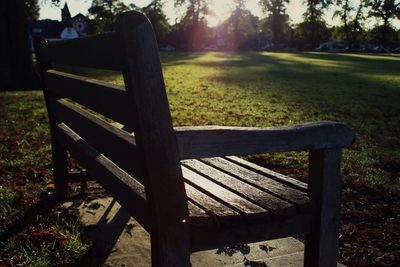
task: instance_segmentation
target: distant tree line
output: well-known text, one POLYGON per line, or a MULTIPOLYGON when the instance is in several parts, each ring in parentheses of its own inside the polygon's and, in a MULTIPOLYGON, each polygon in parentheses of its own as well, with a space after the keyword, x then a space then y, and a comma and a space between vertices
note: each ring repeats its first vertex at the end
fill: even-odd
MULTIPOLYGON (((210 7, 210 0, 153 0, 147 6, 140 8, 134 4, 127 5, 121 0, 93 0, 88 14, 95 24, 96 32, 104 32, 112 30, 117 14, 129 10, 140 10, 149 18, 153 25, 160 47, 171 45, 178 49, 201 50, 213 44, 219 45, 218 40, 223 40, 225 44, 229 44, 228 48, 233 50, 248 49, 259 49, 267 46, 271 49, 279 49, 283 47, 305 50, 313 50, 322 42, 332 37, 343 43, 351 49, 356 49, 363 43, 372 43, 388 48, 400 45, 400 30, 394 29, 393 22, 400 19, 400 0, 361 0, 359 4, 355 6, 351 0, 303 0, 307 8, 303 16, 303 21, 297 24, 292 24, 286 10, 291 0, 259 0, 259 4, 263 11, 265 16, 260 18, 254 15, 246 7, 247 0, 233 0, 234 7, 229 17, 216 28, 210 28, 207 24, 206 16, 212 14, 210 7), (181 18, 171 25, 162 9, 166 1, 173 1, 176 9, 183 10, 181 18), (340 25, 329 28, 324 18, 324 14, 328 7, 335 8, 334 16, 340 19, 340 25), (371 29, 367 28, 367 19, 373 19, 377 22, 371 29)), ((4 0, 0 9, 0 90, 24 89, 31 89, 35 87, 36 77, 32 62, 31 49, 29 39, 30 24, 33 20, 38 18, 39 12, 38 0, 4 0)), ((40 0, 44 3, 57 5, 61 0, 40 0)))
POLYGON ((351 0, 303 0, 307 10, 303 15, 303 21, 297 24, 292 24, 286 10, 291 0, 259 0, 259 4, 265 16, 261 19, 252 14, 246 7, 247 0, 233 0, 234 7, 229 17, 218 26, 217 30, 209 27, 207 23, 206 16, 213 13, 210 9, 210 0, 173 0, 176 8, 183 12, 182 17, 174 25, 170 25, 163 10, 164 0, 152 0, 148 6, 140 8, 133 4, 127 5, 121 0, 93 0, 89 13, 90 17, 95 21, 99 32, 111 30, 117 13, 128 10, 140 10, 148 16, 154 27, 160 45, 170 44, 178 48, 192 50, 200 50, 216 42, 218 36, 223 38, 225 42, 231 44, 230 49, 258 49, 269 44, 270 49, 278 49, 282 47, 291 47, 306 50, 313 50, 322 42, 326 41, 331 37, 345 44, 350 50, 358 48, 361 43, 372 43, 386 48, 400 44, 400 31, 395 29, 392 22, 400 19, 400 0, 361 0, 359 4, 355 6, 351 0), (324 14, 328 7, 334 9, 334 17, 340 19, 340 24, 329 28, 324 18, 324 14), (371 29, 367 29, 366 21, 373 18, 376 24, 371 29))

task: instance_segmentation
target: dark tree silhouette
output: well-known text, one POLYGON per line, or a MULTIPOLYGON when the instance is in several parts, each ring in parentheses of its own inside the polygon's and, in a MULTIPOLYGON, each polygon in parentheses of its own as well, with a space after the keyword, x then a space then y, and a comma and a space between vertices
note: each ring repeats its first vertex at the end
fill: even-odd
POLYGON ((112 31, 114 30, 115 21, 118 14, 125 11, 132 10, 138 10, 137 6, 133 4, 126 5, 122 0, 93 0, 91 6, 88 10, 88 14, 94 21, 95 26, 98 33, 112 31))
POLYGON ((175 7, 183 7, 186 9, 184 15, 179 23, 179 27, 184 34, 188 45, 188 48, 192 50, 197 50, 202 49, 206 42, 207 28, 207 23, 205 17, 208 13, 209 0, 175 0, 175 7))
POLYGON ((382 21, 381 27, 379 28, 381 33, 381 38, 380 43, 386 48, 389 44, 388 35, 392 27, 391 22, 396 17, 400 20, 400 0, 366 0, 370 8, 368 15, 370 17, 374 17, 382 21))
POLYGON ((285 24, 287 24, 288 17, 285 13, 286 9, 285 5, 289 3, 289 0, 260 0, 259 3, 262 8, 263 12, 268 14, 268 23, 271 27, 272 35, 272 40, 274 44, 278 44, 283 42, 285 38, 284 33, 285 24))
POLYGON ((159 44, 163 44, 171 30, 171 28, 169 24, 166 16, 163 10, 163 1, 161 0, 153 0, 153 1, 149 3, 150 4, 146 6, 141 9, 141 10, 149 19, 152 24, 159 44))
POLYGON ((39 9, 38 7, 37 0, 3 0, 1 9, 0 10, 0 90, 33 89, 36 85, 36 77, 32 62, 32 57, 31 44, 29 38, 29 25, 32 20, 37 17, 39 9))
POLYGON ((322 41, 320 37, 321 37, 320 32, 322 24, 326 24, 322 17, 325 9, 332 4, 332 0, 306 0, 305 2, 307 6, 307 10, 304 15, 305 19, 305 23, 304 28, 309 31, 308 38, 309 48, 313 49, 317 46, 320 41, 322 41))

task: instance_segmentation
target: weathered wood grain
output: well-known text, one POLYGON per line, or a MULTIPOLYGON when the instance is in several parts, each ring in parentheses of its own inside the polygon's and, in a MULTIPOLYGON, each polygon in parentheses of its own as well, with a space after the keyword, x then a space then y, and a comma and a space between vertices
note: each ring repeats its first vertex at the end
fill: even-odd
POLYGON ((301 211, 310 210, 310 201, 306 193, 297 189, 293 188, 275 180, 266 175, 262 175, 249 169, 223 158, 206 158, 200 160, 206 163, 215 168, 224 172, 257 188, 284 200, 297 206, 301 211))
POLYGON ((53 70, 49 70, 44 74, 47 87, 49 92, 62 98, 68 98, 104 116, 128 126, 134 128, 133 116, 130 116, 130 110, 126 92, 122 87, 93 79, 93 78, 84 77, 53 70))
POLYGON ((291 236, 301 233, 306 233, 310 231, 311 226, 310 222, 312 215, 308 214, 302 214, 287 219, 258 221, 258 223, 249 224, 248 222, 244 221, 227 225, 221 227, 215 224, 199 225, 193 222, 193 226, 191 229, 191 247, 193 252, 230 246, 237 244, 244 244, 261 241, 291 236))
POLYGON ((268 213, 268 211, 260 206, 249 201, 242 197, 219 185, 209 180, 203 176, 191 170, 186 167, 182 167, 182 170, 185 181, 187 183, 204 193, 217 200, 217 201, 242 214, 247 214, 251 215, 257 213, 268 213))
POLYGON ((61 122, 57 127, 56 135, 65 147, 68 147, 68 151, 94 176, 96 176, 97 181, 125 208, 146 230, 150 231, 148 213, 148 203, 146 200, 145 189, 143 185, 135 180, 106 157, 98 152, 71 129, 61 122))
MULTIPOLYGON (((274 215, 278 217, 279 216, 292 215, 296 213, 296 207, 294 204, 272 195, 268 192, 264 191, 230 175, 212 167, 198 160, 185 160, 181 162, 184 166, 208 179, 213 182, 239 196, 269 211, 274 215)), ((208 186, 205 190, 210 190, 208 186)))
POLYGON ((175 128, 181 159, 241 155, 264 153, 318 149, 348 147, 354 142, 355 136, 353 130, 345 124, 335 122, 325 121, 326 122, 310 123, 286 127, 266 128, 244 127, 208 126, 186 127, 179 127, 175 128))
POLYGON ((189 201, 194 203, 207 213, 209 217, 215 217, 216 220, 215 223, 222 223, 222 221, 216 221, 220 218, 227 217, 232 217, 236 216, 240 220, 240 213, 230 208, 217 200, 202 192, 186 182, 185 186, 189 201))
MULTIPOLYGON (((68 183, 67 179, 68 175, 68 156, 67 151, 60 143, 57 139, 55 133, 58 122, 49 109, 47 109, 48 113, 50 133, 51 133, 52 162, 54 171, 53 174, 53 178, 55 186, 55 196, 60 200, 66 199, 68 196, 68 183)), ((37 63, 40 75, 40 80, 43 90, 44 97, 47 108, 50 100, 51 94, 48 89, 44 78, 44 74, 48 69, 52 68, 51 62, 46 62, 42 59, 45 54, 39 51, 38 47, 41 46, 47 45, 46 40, 42 38, 36 38, 34 42, 37 60, 37 63)))
POLYGON ((224 157, 228 160, 243 167, 270 178, 284 184, 307 193, 307 184, 305 183, 290 177, 281 174, 260 166, 250 162, 234 156, 224 157))
POLYGON ((39 44, 37 50, 40 55, 40 59, 42 62, 63 64, 113 70, 123 70, 124 62, 122 44, 118 34, 114 33, 108 33, 86 37, 47 43, 45 44, 39 44))
POLYGON ((138 159, 139 157, 134 136, 124 131, 113 126, 109 123, 99 118, 87 111, 64 99, 51 99, 49 102, 49 107, 53 112, 54 116, 67 125, 80 135, 81 137, 98 151, 110 159, 125 171, 143 183, 143 178, 142 169, 138 159))
POLYGON ((179 152, 177 147, 175 134, 172 127, 172 122, 160 62, 157 42, 150 22, 144 15, 138 12, 133 11, 119 15, 116 24, 117 33, 121 36, 124 46, 122 50, 126 61, 123 73, 128 99, 132 104, 137 125, 134 129, 138 148, 140 152, 145 174, 146 193, 150 208, 152 227, 151 243, 152 261, 153 266, 190 266, 189 214, 185 189, 179 160, 179 152))
POLYGON ((316 150, 310 151, 309 185, 308 189, 311 200, 316 207, 316 212, 313 217, 311 233, 306 236, 304 266, 317 267, 332 267, 337 266, 337 256, 339 237, 340 213, 340 207, 341 189, 342 183, 340 175, 340 167, 341 153, 340 149, 331 149, 327 150, 316 150))

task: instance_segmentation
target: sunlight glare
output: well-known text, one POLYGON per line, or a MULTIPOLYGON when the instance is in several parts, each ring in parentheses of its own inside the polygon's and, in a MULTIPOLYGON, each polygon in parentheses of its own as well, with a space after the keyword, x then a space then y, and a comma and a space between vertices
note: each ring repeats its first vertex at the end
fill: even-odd
POLYGON ((210 14, 206 16, 208 24, 210 27, 214 27, 221 23, 222 21, 226 20, 229 16, 234 7, 234 5, 233 0, 213 0, 209 6, 210 14))

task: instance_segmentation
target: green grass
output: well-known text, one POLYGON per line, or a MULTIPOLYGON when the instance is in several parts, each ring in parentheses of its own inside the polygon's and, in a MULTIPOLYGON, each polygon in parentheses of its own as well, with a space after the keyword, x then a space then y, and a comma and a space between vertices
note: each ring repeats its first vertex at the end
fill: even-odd
MULTIPOLYGON (((191 125, 212 124, 250 126, 269 126, 290 125, 307 121, 326 120, 342 121, 351 125, 357 132, 357 143, 353 148, 344 152, 344 174, 347 179, 362 182, 375 189, 384 189, 398 192, 400 188, 400 66, 400 56, 378 55, 370 55, 311 53, 293 54, 249 53, 230 53, 182 54, 177 56, 163 55, 165 77, 175 125, 191 125)), ((280 164, 292 163, 296 167, 305 163, 306 159, 301 156, 296 160, 292 154, 282 154, 267 158, 280 164)))
POLYGON ((38 216, 32 225, 31 225, 22 232, 7 240, 3 243, 0 251, 2 259, 12 266, 55 266, 67 263, 72 263, 81 255, 87 251, 89 245, 82 240, 80 231, 82 227, 76 217, 68 214, 69 210, 57 210, 46 216, 38 216))
POLYGON ((7 186, 0 186, 0 218, 6 218, 11 215, 13 211, 13 207, 16 200, 16 194, 12 188, 7 186))
POLYGON ((43 94, 38 91, 27 91, 23 92, 0 92, 0 244, 0 265, 5 264, 9 266, 47 266, 71 262, 78 258, 87 251, 88 243, 81 237, 80 232, 81 227, 76 217, 64 210, 52 209, 51 204, 42 198, 47 197, 46 186, 51 180, 52 171, 51 158, 51 152, 47 114, 43 100, 43 94))
MULTIPOLYGON (((348 54, 308 53, 291 54, 283 53, 252 52, 234 53, 210 52, 212 53, 162 53, 161 57, 170 105, 175 125, 209 125, 270 126, 291 125, 304 122, 322 120, 334 120, 349 123, 357 132, 357 142, 352 148, 344 151, 343 173, 346 181, 362 183, 375 190, 386 190, 399 193, 400 186, 400 57, 396 55, 370 55, 348 54)), ((266 155, 253 159, 284 171, 289 165, 294 168, 301 168, 300 176, 305 176, 306 153, 282 153, 274 155, 266 155)), ((75 73, 88 75, 118 84, 123 84, 122 77, 114 72, 73 69, 75 73)))

